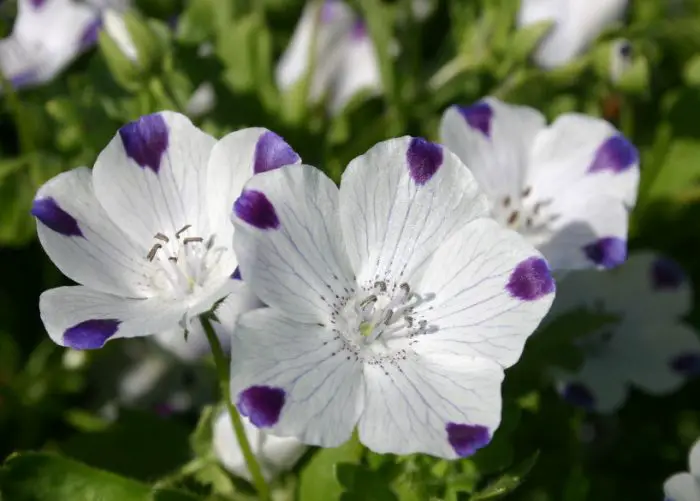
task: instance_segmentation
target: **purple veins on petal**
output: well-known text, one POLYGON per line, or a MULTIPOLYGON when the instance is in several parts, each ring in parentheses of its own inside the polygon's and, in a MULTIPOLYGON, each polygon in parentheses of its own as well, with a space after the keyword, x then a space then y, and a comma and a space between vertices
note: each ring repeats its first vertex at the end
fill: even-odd
POLYGON ((487 102, 482 101, 470 106, 457 106, 457 109, 471 128, 478 130, 488 138, 490 138, 491 130, 491 126, 493 115, 493 110, 487 102))
POLYGON ((679 374, 686 377, 691 377, 700 376, 700 353, 686 353, 675 356, 670 362, 670 367, 679 374))
POLYGON ((491 436, 488 428, 480 425, 475 425, 452 423, 448 423, 446 426, 448 441, 459 457, 466 457, 472 455, 479 449, 487 445, 491 441, 491 436))
POLYGON ((81 36, 80 41, 80 47, 82 51, 92 46, 97 42, 99 33, 102 28, 103 24, 102 19, 98 17, 94 20, 86 27, 81 36))
POLYGON ((423 185, 427 183, 439 169, 443 161, 443 151, 441 146, 419 137, 415 137, 411 139, 407 152, 407 160, 409 169, 409 173, 411 177, 417 185, 423 185))
POLYGON ((656 291, 663 290, 670 290, 677 289, 685 280, 685 272, 679 264, 673 260, 668 258, 658 258, 653 263, 651 269, 651 279, 653 287, 656 291))
POLYGON ((506 288, 512 296, 525 301, 531 301, 539 299, 555 291, 555 282, 551 275, 548 264, 543 258, 535 257, 530 257, 518 264, 513 271, 506 286, 506 288))
POLYGON ((241 195, 234 204, 234 213, 241 219, 249 224, 263 230, 279 228, 280 223, 274 207, 272 204, 262 192, 254 190, 243 190, 241 195))
POLYGON ((157 174, 160 168, 162 157, 169 146, 169 135, 167 125, 161 113, 154 113, 142 117, 122 127, 119 132, 126 154, 143 168, 147 167, 157 174))
POLYGON ((60 207, 53 197, 35 199, 32 206, 31 213, 34 216, 46 226, 52 230, 65 236, 73 236, 82 237, 84 236, 80 228, 76 219, 60 207))
POLYGON ((78 350, 87 350, 101 348, 109 338, 115 335, 122 321, 115 319, 91 319, 79 323, 65 330, 63 337, 63 342, 65 346, 78 350))
POLYGON ((276 387, 262 386, 252 386, 243 391, 239 394, 236 406, 241 414, 249 418, 252 424, 258 427, 272 427, 278 422, 280 413, 286 399, 286 394, 284 390, 276 387))
POLYGON ((623 136, 618 134, 609 138, 599 147, 591 164, 588 170, 589 173, 594 173, 607 171, 613 173, 620 173, 625 171, 635 165, 639 165, 639 153, 635 146, 631 143, 623 136))
POLYGON ((561 392, 563 399, 573 405, 588 410, 593 409, 595 404, 595 398, 589 389, 581 383, 573 382, 565 385, 561 392))
POLYGON ((627 257, 627 242, 621 238, 615 237, 605 237, 583 247, 583 251, 587 258, 594 263, 607 269, 614 268, 624 263, 627 257))
POLYGON ((295 164, 300 161, 300 157, 283 138, 271 131, 265 131, 259 138, 256 144, 254 158, 254 172, 256 174, 272 170, 287 165, 295 164))

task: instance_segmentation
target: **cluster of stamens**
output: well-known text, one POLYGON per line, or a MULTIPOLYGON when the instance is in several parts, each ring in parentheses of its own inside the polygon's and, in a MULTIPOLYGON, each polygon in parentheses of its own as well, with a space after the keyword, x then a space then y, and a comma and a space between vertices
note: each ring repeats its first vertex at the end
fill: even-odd
POLYGON ((510 228, 522 233, 535 234, 547 229, 550 224, 558 219, 559 215, 551 211, 552 199, 546 199, 534 200, 532 196, 532 189, 529 185, 521 192, 520 197, 515 199, 509 195, 502 198, 500 204, 494 208, 494 211, 503 224, 510 228))

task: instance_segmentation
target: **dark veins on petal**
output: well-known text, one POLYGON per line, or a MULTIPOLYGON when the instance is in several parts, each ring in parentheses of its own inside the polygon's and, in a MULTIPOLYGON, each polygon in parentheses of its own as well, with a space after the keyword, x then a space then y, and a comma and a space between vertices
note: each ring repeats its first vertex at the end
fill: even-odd
POLYGON ((678 288, 685 280, 685 274, 681 266, 673 260, 668 258, 658 258, 653 263, 651 269, 651 279, 654 290, 673 290, 678 288))
POLYGON ((79 350, 85 350, 101 348, 109 338, 111 338, 117 331, 122 321, 114 319, 91 319, 79 323, 69 328, 64 332, 63 339, 64 346, 79 350))
POLYGON ((127 156, 133 159, 142 169, 147 167, 157 174, 160 168, 161 160, 169 145, 168 127, 162 115, 158 113, 146 115, 122 127, 119 132, 127 156))
POLYGON ((419 137, 416 137, 411 139, 407 152, 407 158, 409 173, 411 177, 417 185, 423 185, 427 183, 438 170, 442 164, 443 160, 443 151, 441 146, 419 137))
POLYGON ((555 283, 552 277, 547 263, 544 259, 537 257, 530 257, 517 265, 513 271, 506 286, 506 288, 512 296, 525 301, 531 301, 539 299, 555 291, 555 283))
POLYGON ((455 423, 448 423, 446 426, 448 441, 459 457, 466 457, 472 455, 479 449, 485 446, 490 442, 491 438, 488 428, 480 425, 459 424, 455 423))
POLYGON ((249 224, 263 230, 279 228, 280 223, 274 207, 263 193, 255 190, 243 190, 241 195, 234 204, 234 213, 241 219, 249 224))
POLYGON ((623 135, 616 135, 609 138, 601 145, 597 151, 594 159, 589 168, 588 172, 593 173, 607 171, 614 173, 621 173, 639 163, 639 155, 635 146, 630 143, 623 135))
POLYGON ((256 144, 254 159, 254 173, 260 173, 275 169, 283 166, 297 163, 300 159, 300 157, 283 138, 271 131, 265 131, 259 138, 256 144))
POLYGON ((265 386, 252 386, 241 392, 236 405, 240 413, 249 418, 252 424, 258 427, 271 427, 275 425, 279 419, 280 412, 285 402, 286 396, 285 392, 280 388, 265 386))
POLYGON ((457 109, 463 117, 470 127, 480 131, 485 137, 490 138, 491 130, 491 126, 493 115, 493 111, 490 105, 486 102, 482 101, 470 106, 457 106, 457 109))
POLYGON ((53 197, 35 199, 30 213, 50 229, 65 236, 73 236, 84 237, 76 219, 60 207, 53 197))
POLYGON ((616 267, 624 263, 627 257, 627 241, 616 237, 605 237, 583 247, 583 251, 589 260, 602 267, 608 269, 616 267))

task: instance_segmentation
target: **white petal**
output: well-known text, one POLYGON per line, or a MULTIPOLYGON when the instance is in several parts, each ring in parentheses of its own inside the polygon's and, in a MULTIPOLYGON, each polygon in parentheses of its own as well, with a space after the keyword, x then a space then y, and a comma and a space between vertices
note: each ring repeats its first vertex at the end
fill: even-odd
POLYGON ((344 249, 338 217, 338 190, 334 183, 318 169, 303 165, 285 167, 256 175, 247 183, 240 198, 235 202, 233 220, 236 229, 234 245, 243 279, 265 303, 280 309, 293 319, 303 322, 328 324, 339 297, 346 296, 354 289, 352 275, 344 249))
POLYGON ((472 171, 481 188, 485 190, 494 204, 500 204, 507 196, 512 200, 520 199, 527 173, 528 154, 533 144, 535 136, 546 126, 545 119, 540 112, 532 108, 507 104, 493 98, 488 98, 469 106, 453 106, 446 110, 442 118, 440 129, 441 141, 460 158, 465 165, 472 171))
POLYGON ((681 473, 671 476, 664 484, 664 492, 667 500, 672 501, 698 501, 700 498, 700 483, 696 477, 688 473, 681 473))
POLYGON ((158 298, 140 299, 123 298, 99 292, 80 286, 54 288, 44 292, 40 298, 40 314, 45 327, 52 340, 60 345, 76 349, 94 349, 102 347, 106 341, 117 338, 146 336, 168 329, 176 325, 185 313, 183 304, 178 301, 165 301, 158 298))
POLYGON ((186 113, 191 117, 199 117, 208 114, 216 105, 216 94, 213 85, 209 82, 203 82, 194 91, 186 105, 186 113))
POLYGON ((488 359, 505 368, 515 363, 521 355, 525 342, 547 312, 554 298, 555 285, 544 260, 519 234, 503 228, 491 219, 480 219, 469 224, 441 245, 430 262, 422 281, 416 288, 422 294, 435 296, 416 308, 416 316, 423 318, 435 332, 416 338, 412 348, 419 353, 443 353, 488 359))
POLYGON ((572 113, 562 115, 546 129, 537 135, 530 159, 531 166, 527 182, 534 190, 533 196, 539 199, 554 199, 558 197, 608 195, 622 201, 627 207, 633 207, 636 201, 639 178, 639 155, 637 149, 609 123, 598 118, 572 113))
MULTIPOLYGON (((269 481, 281 472, 290 469, 303 455, 307 447, 293 437, 279 437, 268 434, 251 424, 246 417, 242 418, 246 435, 263 472, 263 476, 269 481)), ((226 468, 233 474, 250 481, 252 479, 241 450, 234 433, 228 412, 224 410, 216 418, 213 429, 213 444, 216 455, 226 468)))
POLYGON ((138 61, 138 51, 129 32, 123 17, 114 10, 108 9, 103 13, 104 25, 105 31, 129 60, 134 61, 138 61))
POLYGON ((400 454, 423 453, 446 458, 466 457, 487 444, 500 423, 501 411, 500 385, 503 378, 502 369, 494 363, 480 358, 445 356, 434 354, 430 356, 415 356, 394 364, 378 365, 367 365, 365 369, 366 401, 358 429, 361 442, 375 452, 400 454))
POLYGON ((700 477, 700 440, 697 440, 694 445, 693 445, 689 454, 689 471, 697 477, 700 477))
POLYGON ((588 410, 607 414, 618 410, 626 400, 628 391, 627 376, 617 363, 621 359, 618 351, 606 350, 594 357, 587 358, 583 366, 577 374, 565 375, 560 378, 559 389, 564 399, 572 404, 588 410))
POLYGON ((149 295, 150 288, 145 277, 152 274, 152 264, 146 260, 148 249, 135 243, 116 226, 96 199, 93 191, 91 170, 82 167, 58 175, 43 185, 39 190, 33 204, 32 213, 37 219, 38 236, 46 252, 59 269, 72 280, 103 292, 133 297, 143 297, 149 295))
POLYGON ((161 112, 145 116, 124 126, 100 154, 93 169, 93 184, 97 198, 115 223, 140 244, 149 247, 155 243, 154 234, 161 232, 172 238, 176 232, 187 225, 192 225, 185 236, 209 237, 207 197, 207 164, 215 139, 199 130, 186 116, 172 112, 161 112))
POLYGON ((340 217, 345 244, 359 284, 387 277, 394 281, 407 280, 423 266, 443 241, 470 221, 488 213, 488 203, 471 174, 454 154, 438 145, 425 140, 407 136, 378 143, 366 153, 350 162, 342 177, 340 193, 340 217))
POLYGON ((349 439, 362 410, 364 388, 361 363, 344 348, 344 342, 330 329, 309 323, 299 323, 284 317, 273 308, 264 308, 242 315, 234 336, 232 346, 231 373, 232 396, 240 412, 249 418, 253 424, 278 436, 293 436, 307 444, 334 448, 349 439))

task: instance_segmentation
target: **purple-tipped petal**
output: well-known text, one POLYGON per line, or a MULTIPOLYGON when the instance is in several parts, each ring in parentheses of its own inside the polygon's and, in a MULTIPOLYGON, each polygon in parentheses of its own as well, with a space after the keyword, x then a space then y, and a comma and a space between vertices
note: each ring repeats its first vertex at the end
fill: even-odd
POLYGON ((31 69, 11 76, 9 80, 11 84, 14 89, 19 89, 26 86, 37 82, 38 76, 36 70, 31 69))
POLYGON ((98 37, 103 25, 103 22, 101 18, 97 18, 90 23, 85 29, 80 39, 80 46, 81 50, 85 50, 91 47, 97 43, 98 37))
POLYGON ((452 423, 448 423, 446 429, 448 441, 459 457, 466 457, 472 455, 479 449, 487 445, 491 441, 491 436, 488 428, 480 425, 473 425, 452 423))
POLYGON ((627 241, 616 237, 605 237, 583 247, 583 251, 589 260, 602 267, 608 269, 614 268, 624 263, 627 257, 627 241))
POLYGON ((34 216, 46 226, 52 230, 65 236, 71 236, 84 237, 76 219, 60 207, 54 198, 50 197, 45 198, 35 199, 32 206, 31 213, 34 216))
POLYGON ((30 3, 34 9, 39 9, 43 7, 47 0, 30 0, 30 3))
POLYGON ((280 223, 274 207, 263 193, 255 190, 243 190, 241 195, 234 204, 234 213, 241 219, 251 225, 263 230, 272 229, 277 229, 280 223))
POLYGON ((252 386, 241 392, 238 397, 237 406, 240 413, 249 418, 252 424, 258 427, 272 427, 277 423, 282 408, 286 399, 285 391, 280 388, 265 386, 252 386))
POLYGON ((156 175, 160 169, 161 159, 169 145, 169 135, 167 125, 162 115, 158 113, 146 115, 122 127, 119 132, 126 154, 143 168, 150 168, 156 175))
POLYGON ((236 268, 232 274, 231 274, 230 278, 236 280, 242 280, 242 279, 239 266, 238 268, 237 266, 236 268))
POLYGON ((259 138, 256 144, 254 159, 254 173, 258 174, 284 166, 294 164, 300 161, 300 157, 283 138, 271 131, 265 131, 259 138))
POLYGON ((363 19, 357 18, 353 24, 351 32, 351 39, 356 41, 364 39, 368 36, 366 24, 363 19))
POLYGON ((63 342, 65 346, 78 350, 87 350, 101 348, 109 338, 111 338, 118 330, 121 321, 114 319, 91 319, 79 323, 67 329, 64 333, 63 338, 63 342))
POLYGON ((653 288, 658 291, 663 290, 672 290, 676 289, 682 285, 686 278, 685 273, 681 266, 673 260, 666 258, 658 258, 653 262, 651 269, 651 280, 653 288))
POLYGON ((589 389, 583 384, 576 382, 569 383, 562 389, 561 393, 564 400, 573 405, 588 410, 593 409, 595 404, 595 398, 589 389))
POLYGON ((531 257, 518 264, 512 273, 506 286, 506 288, 512 296, 525 301, 531 301, 539 299, 555 291, 555 282, 551 275, 548 264, 544 259, 537 257, 531 257))
POLYGON ((407 159, 410 175, 416 184, 423 185, 429 181, 441 166, 443 161, 443 152, 441 146, 419 137, 411 139, 407 152, 407 159))
POLYGON ((596 153, 595 157, 588 170, 589 173, 594 173, 607 171, 613 173, 620 173, 625 171, 635 165, 639 165, 639 154, 635 146, 630 143, 626 138, 621 135, 617 135, 609 138, 600 146, 596 153))
POLYGON ((471 128, 478 130, 488 138, 490 138, 491 130, 491 126, 493 115, 493 110, 487 102, 482 101, 470 106, 457 106, 457 109, 471 128))
POLYGON ((321 22, 325 23, 329 23, 334 21, 337 16, 337 12, 339 8, 339 0, 325 0, 322 6, 321 15, 321 22))
POLYGON ((684 353, 673 358, 670 362, 670 367, 679 374, 686 377, 691 377, 700 376, 700 353, 684 353))

